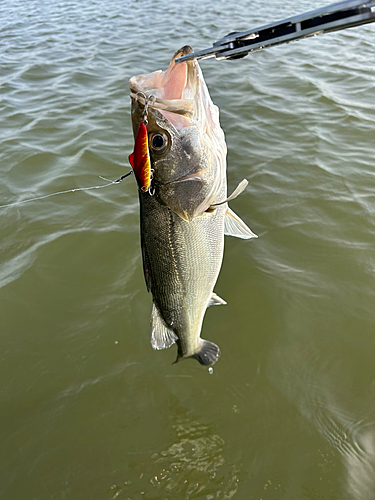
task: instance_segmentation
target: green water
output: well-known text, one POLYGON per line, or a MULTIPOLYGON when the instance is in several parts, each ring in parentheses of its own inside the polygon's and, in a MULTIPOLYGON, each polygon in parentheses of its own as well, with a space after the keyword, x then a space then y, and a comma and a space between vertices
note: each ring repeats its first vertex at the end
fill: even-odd
MULTIPOLYGON (((144 285, 139 241, 138 198, 134 178, 104 189, 65 194, 0 210, 0 497, 9 500, 100 499, 375 500, 375 284, 375 182, 374 167, 375 109, 374 27, 370 25, 262 51, 236 62, 207 60, 201 64, 213 101, 219 106, 228 148, 228 184, 231 191, 243 177, 251 184, 231 206, 260 237, 249 242, 227 237, 223 267, 215 290, 229 305, 207 310, 202 336, 220 345, 222 355, 212 374, 192 360, 172 366, 177 350, 152 351, 149 341, 151 298, 144 285)), ((0 5, 0 205, 74 188, 105 184, 98 176, 115 179, 129 170, 127 158, 133 147, 127 80, 133 75, 165 68, 176 49, 187 43, 200 50, 234 29, 245 29, 325 5, 305 0, 280 2, 240 1, 234 6, 222 0, 178 3, 141 1, 26 2, 5 0, 0 5)))

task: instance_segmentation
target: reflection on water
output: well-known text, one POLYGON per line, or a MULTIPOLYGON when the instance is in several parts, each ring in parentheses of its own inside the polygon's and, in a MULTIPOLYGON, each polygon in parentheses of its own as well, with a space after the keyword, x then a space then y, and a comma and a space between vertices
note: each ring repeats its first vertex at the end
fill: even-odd
POLYGON ((225 447, 225 441, 206 426, 185 417, 176 419, 171 430, 171 437, 174 441, 164 450, 154 453, 149 457, 130 453, 129 464, 134 480, 126 480, 119 484, 113 484, 110 489, 111 498, 138 498, 139 494, 145 495, 149 498, 161 498, 165 499, 184 498, 188 499, 200 497, 210 500, 217 498, 232 499, 238 490, 240 464, 231 465, 226 462, 223 451, 225 447), (151 466, 147 465, 145 470, 145 460, 150 460, 151 466))
POLYGON ((151 457, 161 470, 151 481, 154 486, 160 485, 165 482, 167 491, 173 494, 173 490, 177 489, 176 494, 188 498, 193 495, 204 492, 210 499, 210 483, 214 478, 216 483, 219 479, 223 489, 220 493, 228 498, 232 498, 236 492, 238 479, 232 467, 223 475, 223 467, 226 463, 222 453, 225 442, 218 434, 213 434, 205 427, 194 421, 182 421, 174 426, 178 440, 166 450, 151 457), (187 485, 182 491, 181 487, 182 484, 187 485))

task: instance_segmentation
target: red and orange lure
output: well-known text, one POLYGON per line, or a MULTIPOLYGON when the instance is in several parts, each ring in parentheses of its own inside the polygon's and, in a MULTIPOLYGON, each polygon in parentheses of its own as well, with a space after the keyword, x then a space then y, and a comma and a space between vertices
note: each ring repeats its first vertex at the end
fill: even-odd
POLYGON ((149 190, 151 181, 151 168, 148 143, 148 134, 146 124, 142 121, 138 128, 135 139, 134 151, 129 156, 129 161, 133 169, 139 188, 142 192, 146 192, 149 190))

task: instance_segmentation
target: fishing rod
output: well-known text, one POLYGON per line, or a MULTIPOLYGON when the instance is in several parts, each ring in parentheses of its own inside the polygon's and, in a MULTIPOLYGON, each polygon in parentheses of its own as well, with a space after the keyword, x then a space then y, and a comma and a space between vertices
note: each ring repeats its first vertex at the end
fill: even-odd
POLYGON ((176 59, 176 62, 204 59, 214 57, 219 60, 224 59, 235 59, 244 57, 250 52, 296 40, 358 26, 375 21, 375 0, 347 0, 279 21, 246 31, 231 33, 213 43, 213 47, 184 55, 176 59))

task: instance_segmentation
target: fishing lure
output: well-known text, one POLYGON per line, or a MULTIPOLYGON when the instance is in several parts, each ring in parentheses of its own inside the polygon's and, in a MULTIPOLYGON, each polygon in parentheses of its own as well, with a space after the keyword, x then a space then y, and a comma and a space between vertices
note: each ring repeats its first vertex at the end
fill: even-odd
POLYGON ((138 127, 135 139, 134 151, 129 156, 129 161, 133 169, 139 188, 142 192, 146 192, 149 190, 151 181, 151 168, 148 143, 148 134, 146 126, 143 120, 138 127))
POLYGON ((152 177, 152 172, 149 151, 147 125, 148 124, 147 117, 147 113, 149 104, 153 105, 155 101, 155 96, 151 93, 146 99, 146 95, 142 92, 136 93, 139 94, 145 99, 145 105, 143 111, 142 120, 138 128, 135 139, 134 151, 129 156, 129 161, 133 169, 139 188, 143 192, 148 192, 152 194, 150 189, 152 177))

